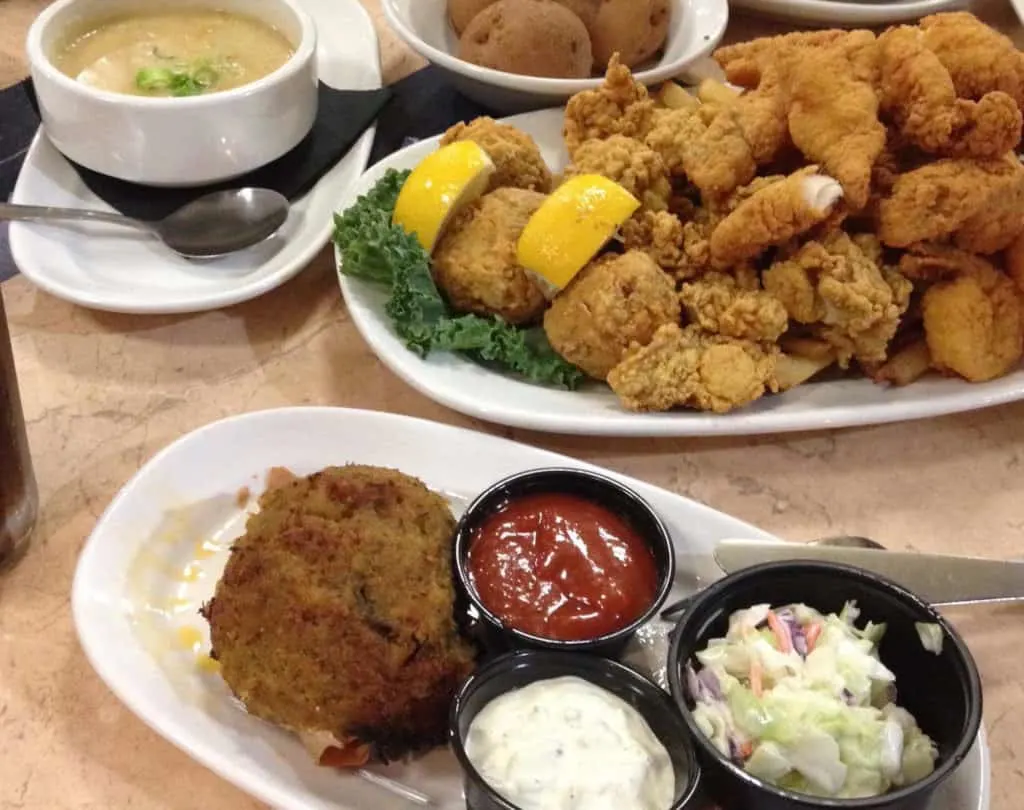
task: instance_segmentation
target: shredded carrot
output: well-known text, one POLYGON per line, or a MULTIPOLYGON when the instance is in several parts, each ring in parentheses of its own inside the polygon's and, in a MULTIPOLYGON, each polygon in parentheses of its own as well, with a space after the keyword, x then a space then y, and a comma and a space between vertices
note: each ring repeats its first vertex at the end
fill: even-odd
POLYGON ((778 617, 773 611, 769 611, 767 615, 768 624, 778 643, 779 650, 784 653, 788 653, 792 651, 792 644, 790 636, 787 630, 783 625, 782 621, 778 617))
POLYGON ((821 623, 813 623, 806 631, 806 635, 807 649, 808 653, 813 650, 820 635, 822 628, 821 623))
POLYGON ((750 673, 751 689, 756 697, 760 698, 763 693, 763 673, 760 661, 756 658, 751 661, 750 673))
POLYGON ((739 753, 744 759, 748 759, 752 755, 753 751, 753 745, 751 741, 746 741, 739 746, 739 753))
POLYGON ((322 766, 339 769, 354 769, 361 768, 369 762, 371 749, 369 745, 355 741, 351 741, 343 748, 335 746, 330 746, 324 749, 318 764, 322 766))

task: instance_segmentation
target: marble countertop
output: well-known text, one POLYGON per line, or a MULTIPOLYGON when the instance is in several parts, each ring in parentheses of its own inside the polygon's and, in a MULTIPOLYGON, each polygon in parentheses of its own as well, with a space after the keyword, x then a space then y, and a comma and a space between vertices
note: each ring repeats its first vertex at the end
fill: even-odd
MULTIPOLYGON (((0 580, 0 809, 7 810, 130 808, 141 810, 255 809, 262 806, 189 759, 134 717, 94 675, 76 641, 68 605, 76 557, 95 521, 116 491, 150 455, 186 431, 229 414, 283 405, 326 404, 394 411, 496 433, 602 464, 707 503, 784 537, 799 539, 841 533, 868 535, 893 547, 1003 557, 1021 557, 1024 535, 1024 404, 924 422, 778 438, 693 440, 594 440, 508 431, 462 417, 418 395, 380 365, 356 332, 341 301, 327 251, 300 276, 274 293, 228 310, 188 316, 123 316, 88 311, 50 297, 19 277, 3 284, 42 501, 40 521, 31 552, 0 580)), ((1024 739, 1011 729, 1024 719, 1024 682, 1021 678, 1024 606, 949 610, 977 659, 985 684, 985 718, 993 760, 993 810, 1016 810, 1024 793, 1024 739)), ((45 1, 5 0, 0 5, 0 88, 23 76, 22 34, 45 1)), ((379 23, 386 77, 394 81, 420 64, 385 28, 373 0, 365 0, 379 23)), ((985 17, 1010 26, 1013 13, 995 2, 985 17)), ((733 26, 733 32, 764 29, 748 19, 733 26)))

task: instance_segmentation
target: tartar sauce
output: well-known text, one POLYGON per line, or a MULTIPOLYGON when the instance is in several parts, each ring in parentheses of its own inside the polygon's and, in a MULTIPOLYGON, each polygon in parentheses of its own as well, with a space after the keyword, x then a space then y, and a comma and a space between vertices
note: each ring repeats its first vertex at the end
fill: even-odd
POLYGON ((525 810, 669 810, 675 795, 675 777, 670 755, 638 711, 617 696, 574 675, 539 681, 495 698, 480 711, 470 725, 465 745, 467 756, 484 780, 503 797, 525 810))

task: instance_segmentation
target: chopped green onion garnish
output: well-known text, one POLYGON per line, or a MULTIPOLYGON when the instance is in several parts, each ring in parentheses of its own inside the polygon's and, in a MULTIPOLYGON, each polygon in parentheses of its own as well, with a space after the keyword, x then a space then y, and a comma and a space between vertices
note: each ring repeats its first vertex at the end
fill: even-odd
POLYGON ((136 73, 135 84, 139 89, 149 93, 165 92, 176 97, 198 95, 214 86, 219 78, 218 72, 206 62, 202 61, 191 66, 170 68, 166 67, 156 67, 142 68, 136 73))

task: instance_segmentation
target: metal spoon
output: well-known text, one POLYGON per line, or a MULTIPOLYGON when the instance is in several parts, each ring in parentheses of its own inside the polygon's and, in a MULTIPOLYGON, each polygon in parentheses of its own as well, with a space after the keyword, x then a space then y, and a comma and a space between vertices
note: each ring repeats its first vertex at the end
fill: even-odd
POLYGON ((123 215, 96 210, 9 204, 0 203, 0 220, 72 220, 100 222, 130 227, 146 231, 160 240, 169 248, 183 257, 197 259, 209 259, 223 256, 259 243, 276 233, 287 219, 290 206, 288 199, 273 190, 260 188, 244 188, 236 190, 220 191, 202 196, 160 220, 148 221, 130 218, 123 215))
MULTIPOLYGON (((878 550, 882 550, 886 548, 876 541, 867 538, 855 536, 835 536, 833 537, 820 538, 809 542, 807 545, 844 547, 849 548, 862 548, 878 550)), ((692 594, 676 601, 661 611, 660 617, 665 620, 671 620, 686 610, 697 594, 692 594)))

